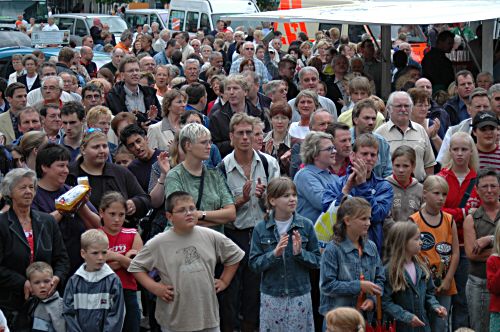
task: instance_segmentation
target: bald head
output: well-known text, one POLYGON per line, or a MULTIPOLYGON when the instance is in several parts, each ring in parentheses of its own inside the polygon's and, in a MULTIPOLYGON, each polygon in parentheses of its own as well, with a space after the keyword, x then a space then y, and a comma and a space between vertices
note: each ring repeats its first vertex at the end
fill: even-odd
POLYGON ((100 26, 101 24, 101 22, 99 18, 94 18, 93 21, 93 25, 96 26, 100 26))
POLYGON ((419 78, 415 83, 415 87, 417 88, 421 88, 431 93, 432 95, 432 83, 426 78, 419 78))

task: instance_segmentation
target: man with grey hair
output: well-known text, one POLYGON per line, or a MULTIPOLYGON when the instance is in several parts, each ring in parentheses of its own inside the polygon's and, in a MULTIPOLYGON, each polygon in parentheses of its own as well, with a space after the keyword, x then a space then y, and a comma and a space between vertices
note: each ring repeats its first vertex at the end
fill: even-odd
POLYGON ((167 42, 171 39, 171 35, 169 30, 168 29, 164 29, 159 33, 159 37, 153 44, 153 48, 156 52, 160 53, 160 52, 164 51, 167 45, 167 42))
POLYGON ((491 103, 491 111, 493 111, 497 116, 500 120, 500 83, 498 83, 491 86, 488 91, 488 95, 490 99, 491 103))
POLYGON ((200 79, 201 79, 205 81, 207 80, 206 74, 206 70, 211 67, 217 68, 218 74, 226 74, 224 68, 223 69, 224 63, 223 56, 221 52, 216 51, 212 51, 210 55, 209 56, 209 62, 205 64, 202 68, 202 72, 200 74, 200 79), (207 65, 209 66, 204 66, 207 65))
MULTIPOLYGON (((52 76, 57 76, 56 68, 55 64, 48 62, 43 62, 39 69, 40 74, 39 75, 42 80, 47 77, 52 76)), ((32 106, 43 100, 42 92, 42 88, 37 88, 28 93, 27 98, 27 105, 32 106)), ((75 95, 62 91, 61 100, 62 102, 75 101, 81 101, 81 96, 76 97, 75 95)))
POLYGON ((254 60, 255 67, 255 71, 258 75, 261 81, 261 84, 266 84, 272 78, 263 62, 258 59, 255 55, 255 47, 252 41, 246 41, 242 46, 241 57, 231 63, 230 74, 235 74, 239 72, 239 68, 242 61, 246 59, 254 60))
POLYGON ((140 58, 139 62, 141 71, 143 72, 147 72, 153 74, 154 74, 156 63, 153 57, 152 57, 148 54, 146 54, 146 55, 141 58, 140 58))
POLYGON ((129 30, 124 30, 121 35, 120 40, 120 41, 115 47, 115 48, 119 48, 123 50, 126 53, 128 53, 132 44, 133 39, 133 35, 131 31, 129 30))
POLYGON ((184 66, 184 75, 186 79, 185 81, 178 84, 172 88, 178 89, 182 88, 184 85, 188 85, 196 82, 202 84, 205 88, 207 92, 207 98, 208 102, 214 101, 217 97, 215 93, 212 89, 210 85, 206 82, 200 79, 199 80, 200 68, 200 64, 198 60, 189 58, 185 61, 184 66))
MULTIPOLYGON (((310 89, 317 92, 319 83, 319 74, 316 68, 308 66, 301 69, 298 75, 299 81, 299 86, 300 90, 310 89)), ((335 121, 337 121, 337 110, 335 105, 333 101, 328 98, 318 95, 318 99, 321 106, 331 114, 335 121)), ((296 122, 300 120, 300 115, 298 111, 295 106, 295 98, 289 101, 288 103, 292 108, 292 122, 296 122)))
POLYGON ((34 105, 32 106, 40 110, 42 106, 46 104, 57 104, 62 105, 61 97, 64 87, 64 82, 62 78, 58 76, 50 76, 43 79, 41 85, 41 90, 43 99, 34 105))
POLYGON ((121 48, 114 48, 111 54, 111 62, 107 63, 102 66, 102 68, 106 68, 109 69, 115 75, 118 70, 118 68, 121 61, 125 56, 127 53, 121 48))
POLYGON ((476 114, 480 111, 489 111, 491 107, 490 99, 485 89, 479 88, 475 88, 469 96, 467 107, 467 111, 470 117, 462 121, 458 124, 454 126, 449 127, 444 138, 439 151, 437 158, 436 157, 437 162, 442 163, 444 159, 446 152, 449 150, 450 142, 452 135, 457 132, 463 132, 472 133, 472 120, 476 114))
POLYGON ((389 97, 386 107, 390 115, 390 120, 378 128, 375 132, 387 140, 390 146, 391 155, 397 147, 404 145, 409 146, 415 150, 416 154, 416 164, 414 174, 416 179, 422 183, 426 176, 434 174, 434 167, 436 163, 429 137, 425 129, 417 123, 410 120, 413 104, 412 100, 408 93, 402 91, 392 92, 389 97))
POLYGON ((210 114, 210 129, 213 141, 218 147, 222 157, 223 158, 230 153, 233 149, 230 143, 229 130, 229 124, 233 115, 237 113, 243 113, 260 118, 265 123, 265 132, 270 131, 270 124, 265 114, 249 102, 246 98, 250 88, 248 79, 241 75, 236 74, 234 75, 229 75, 223 83, 224 91, 227 101, 222 107, 216 110, 212 110, 210 114))
POLYGON ((271 103, 271 99, 259 92, 260 82, 259 76, 255 72, 251 71, 242 72, 243 76, 247 78, 250 85, 249 94, 248 92, 247 98, 250 103, 262 112, 268 114, 270 109, 271 103))
POLYGON ((264 87, 263 92, 264 90, 264 95, 270 98, 273 104, 274 103, 279 101, 280 102, 287 102, 287 83, 282 80, 272 80, 264 87))

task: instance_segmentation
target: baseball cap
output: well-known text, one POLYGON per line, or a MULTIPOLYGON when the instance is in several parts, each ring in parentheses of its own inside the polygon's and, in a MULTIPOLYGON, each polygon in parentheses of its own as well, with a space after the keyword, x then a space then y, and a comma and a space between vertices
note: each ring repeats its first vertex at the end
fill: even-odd
POLYGON ((488 111, 479 111, 474 117, 472 123, 473 128, 482 128, 486 126, 491 126, 496 127, 500 124, 499 123, 498 119, 495 113, 488 111))
POLYGON ((297 63, 297 59, 293 56, 289 54, 287 54, 279 61, 287 61, 291 62, 296 65, 297 63))

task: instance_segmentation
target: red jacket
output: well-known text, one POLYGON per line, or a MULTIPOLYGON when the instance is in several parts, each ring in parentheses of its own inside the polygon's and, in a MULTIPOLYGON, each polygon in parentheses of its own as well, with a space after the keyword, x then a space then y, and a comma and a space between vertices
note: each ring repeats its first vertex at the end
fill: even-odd
POLYGON ((490 293, 490 301, 489 308, 490 312, 500 312, 500 257, 497 255, 491 255, 488 259, 486 264, 487 280, 487 288, 490 293))
POLYGON ((464 220, 467 215, 470 208, 477 208, 479 200, 475 186, 472 190, 465 208, 460 208, 458 207, 472 179, 476 178, 476 172, 472 169, 471 169, 460 186, 458 179, 455 174, 451 169, 444 168, 436 175, 443 177, 448 184, 449 190, 443 210, 443 211, 451 214, 457 225, 458 236, 460 245, 463 245, 464 241, 463 234, 463 226, 464 220))

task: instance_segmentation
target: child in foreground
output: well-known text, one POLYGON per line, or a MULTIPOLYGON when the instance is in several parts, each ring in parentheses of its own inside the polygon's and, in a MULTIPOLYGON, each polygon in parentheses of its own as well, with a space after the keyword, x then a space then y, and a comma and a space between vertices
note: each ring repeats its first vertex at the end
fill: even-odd
POLYGON ((65 321, 62 315, 63 309, 63 301, 57 290, 52 295, 50 293, 53 283, 52 285, 53 270, 50 265, 44 262, 34 262, 28 266, 26 273, 27 278, 30 282, 32 291, 30 293, 40 301, 37 305, 33 315, 33 321, 32 332, 39 332, 46 331, 63 332, 67 331, 65 321))
POLYGON ((326 332, 365 332, 365 321, 363 317, 359 311, 355 309, 348 307, 340 307, 335 309, 328 312, 325 317, 326 325, 326 332))
POLYGON ((66 321, 68 331, 103 332, 121 332, 122 330, 125 312, 123 291, 120 279, 106 263, 109 242, 107 237, 101 230, 91 229, 81 234, 81 255, 85 262, 69 280, 65 288, 63 314, 66 321))
POLYGON ((418 332, 416 331, 431 332, 431 328, 428 317, 430 313, 426 312, 426 308, 433 311, 440 317, 444 317, 448 314, 446 310, 435 298, 435 288, 428 268, 419 255, 422 243, 418 226, 412 222, 397 222, 392 226, 387 239, 385 256, 388 260, 385 269, 386 277, 382 299, 383 311, 396 320, 396 331, 418 332))
POLYGON ((270 209, 270 213, 265 220, 258 223, 253 231, 249 259, 249 265, 255 271, 262 274, 261 284, 260 331, 314 331, 314 325, 309 272, 319 267, 320 257, 319 244, 311 221, 295 213, 297 202, 297 194, 295 185, 289 177, 274 178, 268 185, 267 192, 267 204, 270 209))
POLYGON ((206 227, 196 226, 198 221, 196 207, 192 197, 189 193, 177 191, 170 194, 166 201, 166 217, 172 223, 173 227, 149 240, 129 265, 128 271, 133 273, 138 282, 157 297, 155 316, 163 332, 178 331, 198 331, 211 332, 219 331, 219 308, 216 294, 227 288, 237 270, 239 263, 244 258, 244 252, 233 242, 222 234, 206 227), (216 263, 224 264, 224 269, 219 279, 214 279, 216 263), (147 274, 155 269, 158 273, 162 281, 157 282, 147 274))

